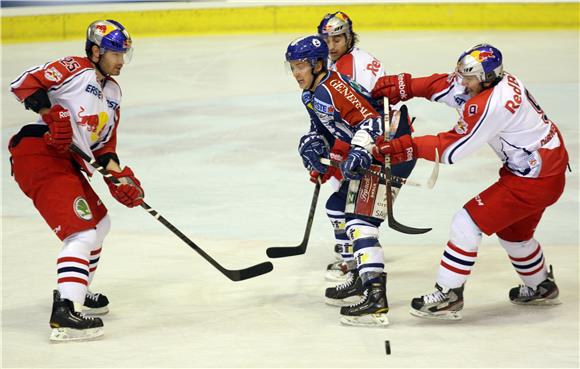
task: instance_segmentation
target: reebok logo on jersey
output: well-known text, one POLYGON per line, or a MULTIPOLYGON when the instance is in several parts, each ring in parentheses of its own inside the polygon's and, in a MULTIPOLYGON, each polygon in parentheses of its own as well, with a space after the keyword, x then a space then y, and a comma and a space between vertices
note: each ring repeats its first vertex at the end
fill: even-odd
POLYGON ((478 206, 483 206, 485 205, 483 201, 480 196, 481 195, 478 195, 473 199, 477 202, 478 206))

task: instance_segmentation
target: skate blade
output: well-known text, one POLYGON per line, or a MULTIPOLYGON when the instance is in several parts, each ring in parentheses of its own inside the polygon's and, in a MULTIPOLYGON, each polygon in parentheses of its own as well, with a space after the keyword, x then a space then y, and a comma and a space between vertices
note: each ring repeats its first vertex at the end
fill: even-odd
POLYGON ((104 315, 108 313, 109 311, 108 306, 103 307, 99 308, 91 308, 84 306, 83 305, 82 312, 83 314, 88 315, 94 316, 95 315, 104 315))
POLYGON ((449 311, 442 313, 437 314, 431 313, 427 313, 411 308, 409 312, 411 315, 422 318, 438 320, 461 320, 462 316, 461 311, 449 311))
POLYGON ((362 296, 354 296, 344 299, 341 300, 337 299, 333 299, 325 297, 325 302, 327 305, 336 306, 340 307, 349 306, 356 303, 361 300, 362 296))
POLYGON ((103 327, 96 327, 98 328, 85 329, 81 330, 68 328, 53 328, 49 340, 54 343, 74 341, 86 341, 98 339, 104 335, 104 331, 103 327))
POLYGON ((376 327, 385 327, 389 325, 389 321, 386 314, 366 314, 368 315, 356 316, 341 316, 340 322, 344 325, 351 326, 376 327))
POLYGON ((558 305, 562 303, 558 298, 551 298, 547 299, 538 299, 527 302, 511 301, 513 304, 525 306, 549 306, 558 305))

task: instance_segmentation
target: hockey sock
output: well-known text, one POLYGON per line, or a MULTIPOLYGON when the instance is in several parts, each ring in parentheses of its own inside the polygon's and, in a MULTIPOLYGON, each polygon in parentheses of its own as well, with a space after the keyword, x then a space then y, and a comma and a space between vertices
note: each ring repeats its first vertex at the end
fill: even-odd
POLYGON ((447 244, 442 255, 438 271, 437 282, 439 285, 447 288, 457 288, 463 285, 469 276, 477 258, 477 251, 482 239, 481 231, 475 224, 465 209, 461 209, 454 217, 451 226, 450 239, 447 244))
POLYGON ((547 278, 548 273, 541 246, 534 238, 532 238, 526 241, 516 242, 507 241, 499 238, 500 242, 509 255, 510 261, 521 279, 526 286, 536 289, 539 284, 547 278))
POLYGON ((348 221, 346 226, 349 237, 353 243, 354 255, 357 262, 357 268, 365 286, 379 281, 381 273, 384 271, 384 255, 383 250, 378 240, 378 226, 360 219, 352 219, 348 221))
POLYGON ((335 241, 339 252, 344 262, 346 262, 354 260, 354 258, 351 241, 346 233, 346 225, 344 209, 345 200, 343 192, 334 192, 329 198, 326 204, 326 213, 334 229, 335 241))
POLYGON ((100 258, 102 247, 103 242, 110 229, 111 224, 109 216, 105 214, 105 217, 98 223, 96 227, 97 239, 94 249, 90 253, 89 268, 89 272, 88 285, 90 286, 94 277, 100 258))
POLYGON ((82 305, 84 301, 88 286, 89 274, 90 254, 96 242, 97 236, 96 230, 92 229, 72 234, 64 240, 64 244, 58 256, 57 263, 58 287, 61 297, 82 305))

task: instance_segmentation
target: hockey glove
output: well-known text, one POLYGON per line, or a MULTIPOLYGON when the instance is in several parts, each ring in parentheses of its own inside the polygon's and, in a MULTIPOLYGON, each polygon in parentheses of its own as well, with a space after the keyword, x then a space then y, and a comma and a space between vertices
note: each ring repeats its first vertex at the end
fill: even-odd
POLYGON ((72 142, 73 134, 71 123, 71 115, 68 110, 59 105, 54 105, 48 113, 42 115, 42 119, 48 126, 49 132, 45 133, 44 137, 46 144, 55 148, 60 152, 66 152, 72 142))
POLYGON ((361 178, 363 176, 357 172, 357 170, 361 168, 367 170, 370 168, 372 161, 372 157, 370 153, 365 149, 361 147, 357 146, 353 146, 348 155, 346 160, 341 163, 341 170, 345 178, 352 180, 356 180, 361 178))
POLYGON ((411 86, 411 82, 412 78, 410 74, 406 73, 403 73, 398 75, 389 75, 379 78, 371 93, 373 98, 377 99, 383 97, 388 97, 391 105, 395 105, 400 101, 405 101, 411 99, 414 95, 411 86))
MULTIPOLYGON (((322 175, 318 172, 314 170, 310 171, 310 182, 316 183, 319 177, 322 184, 329 180, 331 177, 335 177, 339 181, 343 179, 342 173, 339 168, 333 167, 327 167, 327 171, 322 175)), ((330 153, 330 159, 337 162, 342 162, 346 157, 350 148, 350 144, 347 143, 338 139, 336 139, 330 153)))
POLYGON ((391 164, 394 165, 415 159, 416 147, 410 135, 403 135, 401 137, 385 141, 383 136, 378 137, 372 151, 374 157, 379 161, 384 162, 384 157, 389 155, 391 164))
POLYGON ((311 134, 307 134, 300 139, 298 151, 302 158, 305 168, 309 170, 314 170, 320 173, 326 173, 327 167, 319 162, 321 157, 329 158, 329 153, 327 144, 322 135, 311 134))
POLYGON ((113 197, 118 201, 124 205, 131 208, 143 204, 144 191, 140 184, 140 182, 135 176, 132 170, 126 166, 121 172, 109 171, 109 173, 120 181, 121 185, 116 185, 105 177, 105 181, 113 197))

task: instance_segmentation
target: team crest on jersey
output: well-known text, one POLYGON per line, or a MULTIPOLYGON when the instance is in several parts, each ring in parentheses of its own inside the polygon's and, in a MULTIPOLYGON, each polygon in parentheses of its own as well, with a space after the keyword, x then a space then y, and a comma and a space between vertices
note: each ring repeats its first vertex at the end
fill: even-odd
POLYGON ((44 76, 47 80, 54 82, 58 82, 62 79, 62 75, 55 67, 51 67, 45 71, 44 76))
POLYGON ((459 134, 466 134, 468 130, 468 125, 463 119, 459 119, 457 123, 454 128, 455 132, 459 134))
POLYGON ((73 205, 73 209, 76 215, 80 218, 87 221, 92 219, 93 217, 92 213, 89 206, 87 202, 84 198, 79 196, 74 200, 73 205))
POLYGON ((330 104, 324 102, 314 97, 313 102, 313 106, 316 111, 321 112, 327 114, 333 114, 335 110, 333 106, 330 104))

